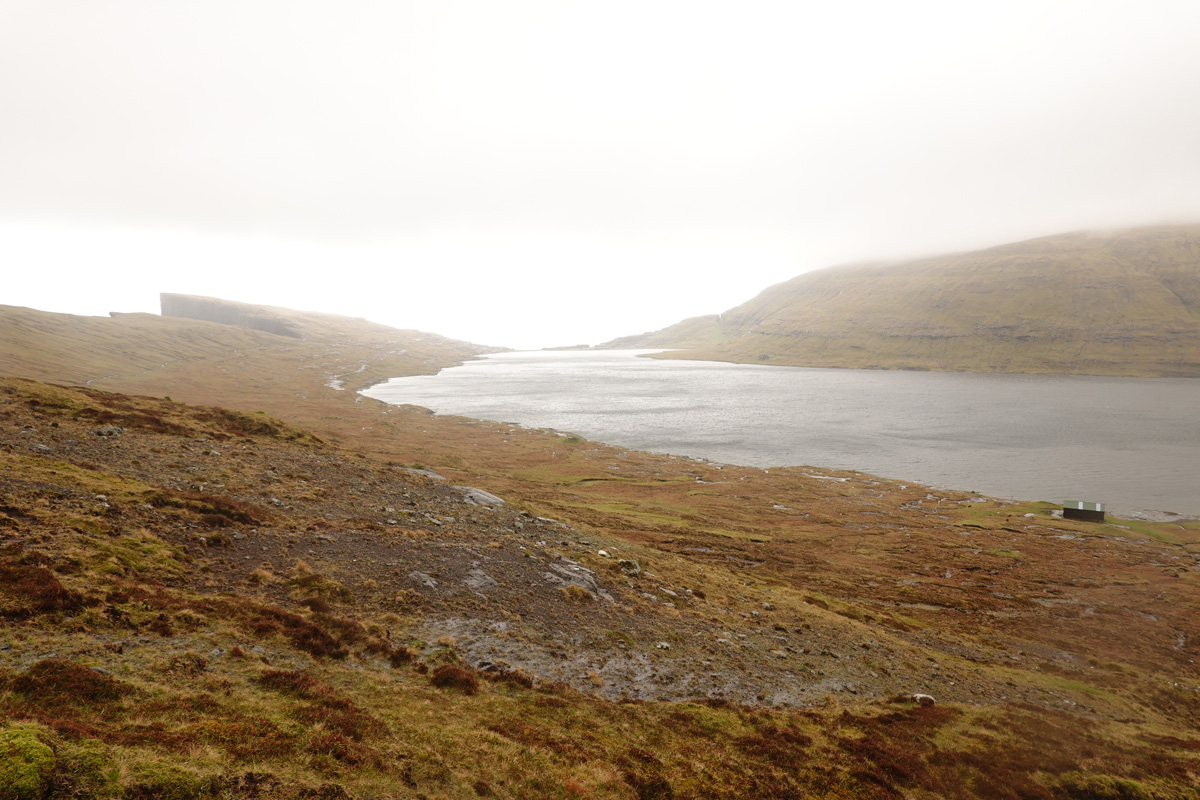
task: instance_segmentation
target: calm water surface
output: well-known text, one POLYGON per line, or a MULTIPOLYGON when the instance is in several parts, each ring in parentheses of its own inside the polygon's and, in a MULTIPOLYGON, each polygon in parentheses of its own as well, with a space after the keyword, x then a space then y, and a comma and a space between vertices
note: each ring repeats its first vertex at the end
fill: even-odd
POLYGON ((1065 498, 1100 501, 1118 515, 1171 512, 1200 518, 1200 380, 1003 375, 796 368, 637 358, 631 351, 543 351, 498 354, 432 375, 393 379, 363 392, 386 402, 422 405, 437 412, 560 430, 627 448, 665 452, 753 466, 810 465, 858 470, 886 477, 1009 498, 1060 501, 1065 498))

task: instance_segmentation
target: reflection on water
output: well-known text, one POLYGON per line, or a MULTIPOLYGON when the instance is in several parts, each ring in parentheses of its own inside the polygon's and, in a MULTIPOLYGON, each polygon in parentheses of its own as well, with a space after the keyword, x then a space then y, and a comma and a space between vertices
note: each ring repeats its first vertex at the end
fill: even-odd
POLYGON ((554 351, 497 354, 435 375, 394 379, 363 393, 388 402, 417 404, 439 412, 562 430, 615 445, 756 466, 811 465, 849 469, 996 496, 1057 501, 1066 498, 1097 500, 1117 514, 1170 511, 1200 517, 1200 380, 1007 375, 817 369, 643 359, 627 351, 554 351))

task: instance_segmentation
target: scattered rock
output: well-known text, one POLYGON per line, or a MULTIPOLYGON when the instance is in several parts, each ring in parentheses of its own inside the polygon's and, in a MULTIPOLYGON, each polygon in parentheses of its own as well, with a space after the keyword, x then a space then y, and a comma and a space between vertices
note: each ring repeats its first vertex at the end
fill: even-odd
POLYGON ((631 577, 637 577, 643 572, 637 560, 625 559, 618 560, 618 566, 624 575, 631 577))
POLYGON ((498 582, 481 569, 473 569, 468 572, 467 576, 464 580, 464 584, 469 588, 476 591, 491 588, 498 586, 498 582))
POLYGON ((107 425, 90 432, 93 434, 104 438, 117 437, 124 433, 124 429, 120 427, 112 425, 107 425))
POLYGON ((402 467, 401 469, 412 474, 418 475, 435 480, 444 480, 444 477, 430 470, 421 468, 412 468, 402 467))
POLYGON ((431 589, 437 589, 438 583, 433 577, 426 573, 417 571, 408 572, 408 577, 415 582, 420 583, 431 589))
POLYGON ((577 564, 567 561, 560 561, 548 565, 548 571, 544 573, 544 577, 547 581, 556 585, 561 589, 572 585, 577 586, 591 593, 613 602, 612 596, 600 587, 593 572, 577 564))
POLYGON ((467 504, 486 507, 500 507, 506 505, 504 500, 486 491, 476 488, 464 486, 451 486, 462 494, 462 498, 467 504))

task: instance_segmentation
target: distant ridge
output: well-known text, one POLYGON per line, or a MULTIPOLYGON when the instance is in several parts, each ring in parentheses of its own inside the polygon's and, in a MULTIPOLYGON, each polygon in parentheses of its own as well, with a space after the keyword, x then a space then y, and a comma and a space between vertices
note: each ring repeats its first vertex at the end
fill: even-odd
MULTIPOLYGON (((222 388, 200 398, 206 402, 228 402, 232 392, 253 390, 254 380, 229 380, 229 375, 253 375, 272 368, 281 357, 297 368, 320 374, 332 388, 356 389, 398 375, 430 373, 478 355, 502 350, 415 330, 396 329, 359 318, 242 303, 224 299, 164 293, 162 316, 142 313, 113 313, 108 317, 76 316, 0 304, 0 374, 32 379, 151 394, 181 393, 179 384, 203 384, 222 388)), ((307 392, 297 383, 294 392, 307 392)))
POLYGON ((720 315, 692 318, 656 332, 614 340, 601 347, 683 348, 660 357, 827 367, 993 372, 1200 377, 1200 225, 1137 229, 1112 233, 1070 233, 969 252, 893 263, 833 267, 807 273, 765 290, 755 298, 720 315))

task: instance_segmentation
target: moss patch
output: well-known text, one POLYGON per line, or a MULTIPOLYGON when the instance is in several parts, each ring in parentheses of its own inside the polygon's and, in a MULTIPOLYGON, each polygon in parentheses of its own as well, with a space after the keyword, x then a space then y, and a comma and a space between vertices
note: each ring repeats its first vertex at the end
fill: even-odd
POLYGON ((47 791, 56 762, 54 751, 39 739, 35 729, 30 726, 18 726, 0 730, 0 797, 4 800, 40 800, 47 791))

